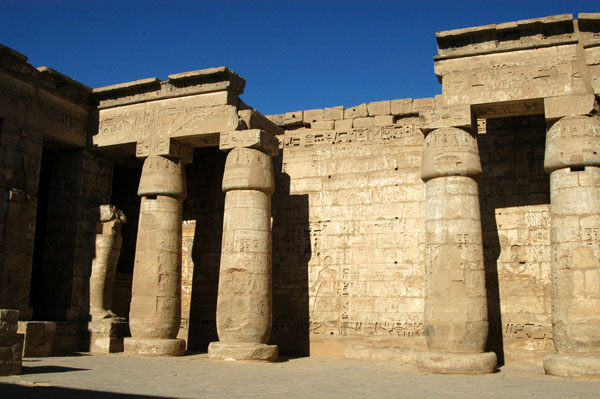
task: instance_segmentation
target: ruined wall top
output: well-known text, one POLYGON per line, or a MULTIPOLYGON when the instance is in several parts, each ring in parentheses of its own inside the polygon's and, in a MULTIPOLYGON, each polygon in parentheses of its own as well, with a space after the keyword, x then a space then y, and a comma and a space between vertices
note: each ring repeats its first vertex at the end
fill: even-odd
POLYGON ((43 66, 37 68, 28 63, 28 57, 10 48, 0 44, 0 71, 16 76, 18 78, 38 86, 45 88, 74 102, 89 106, 95 106, 95 101, 93 97, 91 88, 51 68, 43 66))
POLYGON ((351 107, 337 106, 318 109, 301 110, 266 116, 275 124, 285 129, 296 129, 305 127, 313 129, 330 130, 342 128, 361 127, 375 123, 374 118, 384 119, 388 117, 392 119, 418 115, 423 111, 435 109, 436 98, 422 98, 418 99, 406 98, 365 103, 351 107))

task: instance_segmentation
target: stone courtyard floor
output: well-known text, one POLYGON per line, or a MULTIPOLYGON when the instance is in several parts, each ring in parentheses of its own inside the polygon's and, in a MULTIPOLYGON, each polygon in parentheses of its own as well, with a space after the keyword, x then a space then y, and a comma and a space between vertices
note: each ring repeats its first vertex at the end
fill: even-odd
POLYGON ((23 375, 0 377, 0 399, 19 398, 84 398, 88 399, 129 398, 361 398, 459 398, 463 399, 506 398, 600 398, 600 381, 568 380, 543 375, 542 368, 504 366, 499 373, 481 376, 451 376, 422 374, 412 365, 378 361, 364 361, 329 358, 283 358, 274 363, 225 362, 209 360, 206 354, 190 355, 178 358, 143 358, 129 357, 122 354, 108 355, 83 355, 24 359, 23 375))

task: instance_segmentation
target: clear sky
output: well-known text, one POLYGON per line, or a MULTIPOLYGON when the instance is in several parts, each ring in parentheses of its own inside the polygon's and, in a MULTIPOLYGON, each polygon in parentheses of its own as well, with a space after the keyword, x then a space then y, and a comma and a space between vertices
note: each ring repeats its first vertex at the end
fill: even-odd
POLYGON ((567 13, 600 12, 600 0, 502 0, 390 1, 368 0, 293 1, 281 0, 198 0, 194 1, 122 0, 93 1, 89 0, 0 0, 0 42, 26 55, 34 66, 49 66, 91 87, 97 87, 150 77, 166 79, 169 74, 224 65, 243 76, 247 82, 243 100, 264 114, 343 105, 349 107, 362 103, 389 99, 430 97, 442 91, 433 72, 433 56, 437 54, 435 36, 437 31, 567 13))

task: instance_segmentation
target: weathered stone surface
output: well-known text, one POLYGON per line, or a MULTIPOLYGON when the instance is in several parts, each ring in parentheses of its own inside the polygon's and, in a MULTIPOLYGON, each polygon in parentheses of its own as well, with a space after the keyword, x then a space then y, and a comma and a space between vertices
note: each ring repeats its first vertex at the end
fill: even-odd
POLYGON ((45 357, 50 356, 53 352, 55 333, 56 335, 56 323, 51 322, 27 321, 23 322, 19 322, 18 331, 19 333, 24 335, 23 352, 23 357, 45 357))
POLYGON ((335 121, 331 120, 327 121, 323 120, 324 121, 319 121, 311 123, 311 128, 315 129, 324 130, 332 130, 335 128, 335 124, 339 121, 335 121))
POLYGON ((550 120, 570 116, 575 116, 586 115, 598 112, 598 106, 594 94, 581 94, 569 96, 551 97, 544 99, 545 118, 550 120))
POLYGON ((386 115, 390 115, 391 111, 391 102, 389 101, 377 101, 379 102, 374 102, 367 104, 368 114, 370 116, 386 115))
POLYGON ((304 123, 303 122, 303 111, 296 111, 292 112, 288 112, 284 114, 284 121, 283 125, 286 126, 291 126, 304 123))
POLYGON ((271 155, 277 155, 279 151, 279 142, 276 137, 262 130, 252 129, 254 130, 249 130, 225 132, 220 134, 220 141, 219 148, 222 150, 229 150, 238 147, 242 147, 255 148, 271 155))
POLYGON ((93 321, 88 324, 89 335, 90 337, 89 351, 92 353, 109 353, 124 352, 124 338, 130 336, 128 323, 126 321, 104 320, 99 321, 93 321))
POLYGON ((21 373, 21 369, 23 353, 23 335, 17 333, 18 325, 18 310, 4 309, 0 309, 0 376, 12 375, 21 373))
POLYGON ((243 343, 239 344, 235 343, 230 343, 212 342, 209 346, 209 358, 213 359, 228 360, 252 360, 275 361, 278 355, 278 349, 276 345, 254 344, 249 344, 243 343))
POLYGON ((576 116, 566 117, 556 122, 549 130, 547 135, 544 164, 545 170, 549 173, 555 170, 568 167, 600 166, 600 117, 576 116))
POLYGON ((463 353, 459 354, 444 352, 422 352, 417 359, 417 364, 420 370, 438 374, 478 374, 491 373, 495 371, 497 366, 497 361, 496 354, 492 352, 478 353, 463 353))
POLYGON ((427 131, 440 128, 444 128, 449 126, 466 128, 471 129, 474 125, 474 119, 472 114, 470 105, 460 105, 458 106, 446 107, 428 110, 422 110, 420 113, 420 119, 421 129, 427 131))
POLYGON ((180 159, 157 156, 150 156, 145 160, 138 192, 141 197, 140 213, 130 313, 130 327, 132 338, 125 339, 125 352, 129 351, 142 355, 182 355, 185 342, 176 338, 179 329, 181 309, 181 238, 182 202, 186 195, 185 171, 180 159))
POLYGON ((464 176, 476 177, 480 175, 482 170, 477 143, 476 139, 469 133, 461 129, 455 128, 442 128, 434 131, 425 138, 425 147, 423 155, 421 176, 425 182, 436 177, 445 176, 453 176, 457 175, 464 176))
POLYGON ((186 349, 185 341, 182 339, 154 338, 140 338, 130 337, 124 339, 124 353, 135 353, 136 355, 153 357, 158 356, 180 356, 184 354, 186 349))
POLYGON ((95 245, 95 256, 92 262, 92 268, 90 278, 90 314, 93 321, 98 321, 106 319, 113 319, 117 316, 112 312, 112 304, 114 280, 122 242, 121 233, 121 225, 126 222, 126 217, 122 211, 110 205, 102 205, 98 208, 94 208, 93 213, 98 213, 99 217, 96 230, 95 245))
POLYGON ((35 218, 37 207, 37 198, 32 196, 21 190, 13 188, 8 193, 8 204, 6 212, 6 227, 7 235, 4 243, 3 258, 3 266, 0 273, 0 306, 18 310, 21 319, 32 319, 32 309, 29 303, 31 280, 32 259, 35 229, 35 218))
POLYGON ((357 118, 366 117, 368 116, 368 112, 367 105, 363 103, 363 104, 353 107, 344 110, 344 119, 353 119, 357 118))
POLYGON ((274 190, 273 168, 271 156, 254 148, 237 147, 228 154, 223 177, 223 190, 226 194, 225 201, 221 259, 217 305, 217 330, 220 341, 211 343, 209 347, 209 357, 230 360, 264 360, 273 361, 277 356, 277 346, 266 345, 270 336, 272 325, 272 278, 271 195, 274 190))
POLYGON ((304 124, 313 124, 314 122, 318 122, 323 120, 324 116, 324 110, 322 109, 310 109, 312 110, 307 110, 303 111, 303 120, 304 124))
POLYGON ((427 345, 431 352, 425 352, 419 357, 418 364, 422 370, 437 373, 484 373, 493 371, 496 363, 496 353, 485 353, 489 330, 478 184, 473 178, 481 173, 481 165, 476 142, 470 134, 458 128, 436 129, 426 137, 422 167, 422 177, 425 182, 425 220, 427 243, 425 258, 426 278, 425 293, 424 328, 427 345))
POLYGON ((412 106, 413 100, 409 98, 410 99, 405 99, 391 100, 390 107, 390 111, 392 115, 408 115, 413 113, 412 106))
POLYGON ((344 119, 344 107, 342 106, 335 106, 337 107, 324 108, 324 112, 323 117, 324 120, 333 120, 344 119))

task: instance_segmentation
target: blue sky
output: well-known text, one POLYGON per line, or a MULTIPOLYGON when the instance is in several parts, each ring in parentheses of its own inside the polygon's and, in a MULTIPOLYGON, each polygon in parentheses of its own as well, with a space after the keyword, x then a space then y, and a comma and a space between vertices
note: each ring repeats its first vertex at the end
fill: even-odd
POLYGON ((112 1, 0 0, 0 42, 26 55, 34 66, 49 66, 91 87, 97 87, 149 77, 164 79, 170 74, 191 70, 225 65, 243 76, 247 82, 243 100, 265 114, 342 105, 349 107, 360 103, 390 99, 430 97, 442 91, 433 72, 433 57, 436 53, 435 31, 444 30, 567 13, 600 12, 599 0, 540 1, 536 0, 474 1, 390 1, 366 0, 362 1, 212 0, 183 1, 131 0, 112 1))

